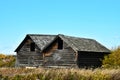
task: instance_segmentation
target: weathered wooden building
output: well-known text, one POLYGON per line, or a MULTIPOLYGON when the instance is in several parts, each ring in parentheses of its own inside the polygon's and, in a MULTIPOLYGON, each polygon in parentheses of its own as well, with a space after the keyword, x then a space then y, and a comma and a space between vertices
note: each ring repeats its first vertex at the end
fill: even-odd
POLYGON ((17 49, 14 51, 18 53, 17 54, 16 66, 23 67, 27 66, 36 67, 42 66, 45 67, 57 67, 55 66, 64 67, 100 67, 102 62, 101 61, 104 57, 106 55, 110 53, 110 51, 105 47, 96 41, 92 39, 81 38, 68 36, 60 34, 56 35, 47 35, 31 34, 27 34, 25 38, 17 48, 17 49))

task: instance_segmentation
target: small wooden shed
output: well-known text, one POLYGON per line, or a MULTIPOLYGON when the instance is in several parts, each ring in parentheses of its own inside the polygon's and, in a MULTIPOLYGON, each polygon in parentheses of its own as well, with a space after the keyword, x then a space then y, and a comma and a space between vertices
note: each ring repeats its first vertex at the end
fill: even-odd
POLYGON ((31 66, 32 67, 40 67, 38 66, 47 67, 100 67, 102 63, 102 61, 101 61, 104 57, 106 55, 110 54, 110 50, 105 47, 96 41, 97 40, 83 38, 68 36, 60 34, 56 35, 49 35, 31 34, 27 34, 25 38, 17 48, 17 49, 14 51, 18 53, 17 54, 16 66, 21 67, 31 66))

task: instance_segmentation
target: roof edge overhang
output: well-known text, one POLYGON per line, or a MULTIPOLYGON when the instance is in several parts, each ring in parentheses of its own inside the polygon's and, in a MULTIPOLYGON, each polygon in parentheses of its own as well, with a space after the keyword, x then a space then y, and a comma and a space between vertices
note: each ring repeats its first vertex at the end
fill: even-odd
POLYGON ((70 45, 66 42, 62 36, 65 36, 63 34, 60 34, 56 35, 56 36, 49 44, 44 47, 41 51, 42 53, 46 48, 47 50, 47 47, 53 43, 53 42, 59 38, 61 39, 69 46, 76 52, 79 51, 75 49, 70 45))
POLYGON ((61 34, 57 35, 69 46, 77 53, 78 49, 73 46, 75 45, 70 45, 66 40, 65 41, 63 36, 65 35, 61 34))
POLYGON ((15 50, 14 52, 18 52, 24 44, 27 39, 31 39, 37 46, 39 48, 38 46, 33 40, 28 33, 24 39, 20 44, 15 50))
POLYGON ((47 46, 48 47, 60 36, 56 35, 56 37, 48 44, 41 50, 41 54, 46 48, 47 50, 47 46))

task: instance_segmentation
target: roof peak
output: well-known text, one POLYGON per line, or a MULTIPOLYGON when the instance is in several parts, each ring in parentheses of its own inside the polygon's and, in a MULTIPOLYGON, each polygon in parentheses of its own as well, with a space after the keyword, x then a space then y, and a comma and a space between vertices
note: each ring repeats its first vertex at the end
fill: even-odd
POLYGON ((28 34, 26 35, 33 36, 58 36, 56 35, 52 34, 54 35, 50 34, 28 34))

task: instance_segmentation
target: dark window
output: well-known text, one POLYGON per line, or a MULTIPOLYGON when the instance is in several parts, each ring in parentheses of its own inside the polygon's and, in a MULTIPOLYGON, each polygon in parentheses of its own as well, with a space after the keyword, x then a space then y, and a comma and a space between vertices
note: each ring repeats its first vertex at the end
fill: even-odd
POLYGON ((59 37, 58 39, 58 49, 63 49, 63 39, 62 41, 59 37))
POLYGON ((30 51, 35 51, 35 43, 31 43, 30 47, 30 51))

